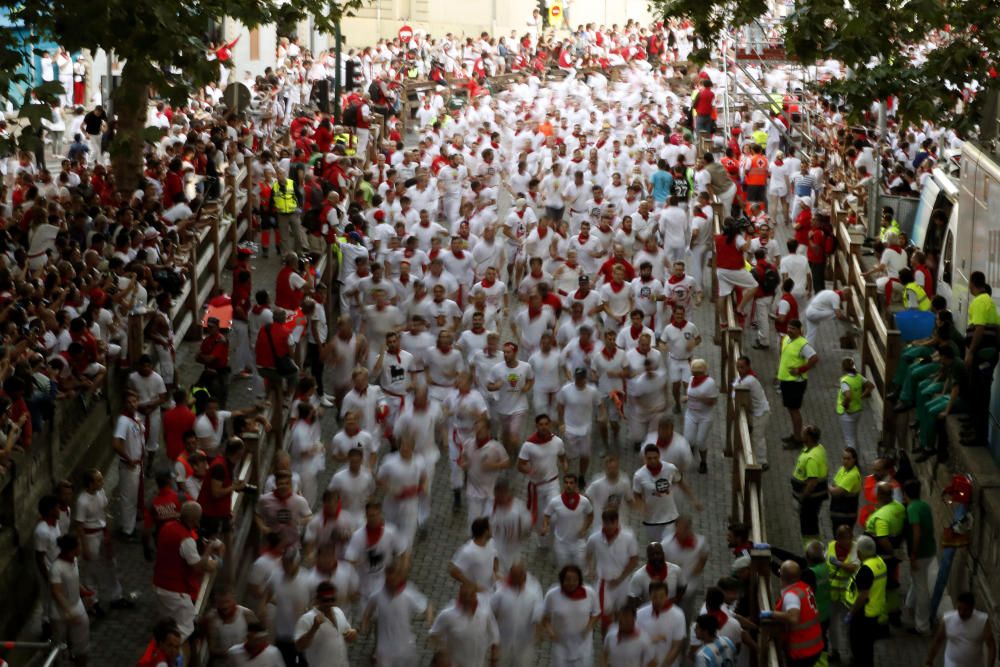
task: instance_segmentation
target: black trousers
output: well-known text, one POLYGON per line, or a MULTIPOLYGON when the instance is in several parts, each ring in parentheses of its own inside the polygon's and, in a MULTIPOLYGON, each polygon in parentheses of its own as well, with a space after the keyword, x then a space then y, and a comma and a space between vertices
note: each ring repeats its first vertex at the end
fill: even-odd
POLYGON ((820 536, 819 519, 819 513, 824 499, 807 498, 803 498, 800 504, 799 515, 800 531, 802 536, 820 536))
POLYGON ((307 667, 306 661, 303 655, 296 650, 295 646, 295 642, 291 640, 275 639, 274 646, 280 651, 286 667, 307 667))
POLYGON ((321 397, 324 395, 323 376, 324 365, 320 357, 321 345, 314 343, 307 343, 305 362, 316 382, 316 387, 317 395, 321 397))
POLYGON ((852 616, 849 629, 849 639, 854 667, 874 667, 874 647, 876 640, 883 636, 885 630, 876 618, 862 616, 852 616))

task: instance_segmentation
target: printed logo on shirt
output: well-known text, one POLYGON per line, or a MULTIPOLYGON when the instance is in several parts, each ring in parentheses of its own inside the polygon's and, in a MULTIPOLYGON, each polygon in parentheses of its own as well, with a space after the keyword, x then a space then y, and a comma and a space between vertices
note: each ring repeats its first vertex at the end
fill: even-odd
POLYGON ((655 487, 656 493, 664 495, 669 495, 670 493, 671 484, 669 480, 664 478, 659 478, 655 480, 655 487))

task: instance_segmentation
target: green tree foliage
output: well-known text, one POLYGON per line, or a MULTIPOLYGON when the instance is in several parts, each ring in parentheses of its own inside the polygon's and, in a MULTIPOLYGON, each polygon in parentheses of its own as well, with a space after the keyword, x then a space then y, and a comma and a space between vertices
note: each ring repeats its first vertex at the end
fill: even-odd
MULTIPOLYGON (((851 76, 824 86, 831 95, 843 98, 854 116, 866 111, 873 102, 895 94, 899 99, 899 118, 910 123, 929 119, 967 132, 977 123, 988 92, 996 90, 997 82, 990 74, 1000 50, 1000 1, 986 0, 796 0, 792 13, 785 19, 783 34, 787 53, 806 65, 832 58, 850 68, 851 76), (914 64, 908 53, 914 45, 935 42, 924 61, 914 64), (963 104, 962 92, 974 79, 984 91, 963 104)), ((769 11, 766 0, 732 2, 724 0, 651 0, 652 9, 664 18, 685 18, 691 21, 701 47, 694 55, 707 60, 723 32, 749 24, 769 11)))
MULTIPOLYGON (((350 16, 365 0, 294 0, 113 0, 0 0, 0 7, 6 8, 11 24, 30 27, 33 35, 43 36, 74 52, 83 49, 113 51, 117 59, 124 62, 120 84, 112 97, 118 122, 116 139, 112 147, 112 165, 120 189, 132 189, 140 176, 146 112, 150 90, 177 106, 184 103, 195 88, 218 79, 219 62, 207 60, 207 45, 203 36, 211 23, 229 17, 250 28, 273 23, 293 23, 311 16, 315 31, 331 33, 341 17, 350 16)), ((13 86, 24 87, 31 83, 15 70, 33 56, 26 44, 32 37, 20 37, 16 28, 0 27, 0 94, 7 94, 13 86)), ((32 88, 20 113, 37 130, 47 103, 63 92, 57 83, 32 88)))

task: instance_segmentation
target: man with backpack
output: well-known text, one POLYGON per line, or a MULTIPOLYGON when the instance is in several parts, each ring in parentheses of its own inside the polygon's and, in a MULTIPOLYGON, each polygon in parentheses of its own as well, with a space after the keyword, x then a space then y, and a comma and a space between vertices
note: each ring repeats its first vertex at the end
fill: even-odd
POLYGON ((756 333, 752 346, 756 349, 768 349, 770 338, 770 313, 776 293, 781 283, 781 277, 776 266, 767 260, 767 250, 760 246, 754 253, 755 262, 753 272, 759 286, 754 299, 754 321, 756 325, 756 333))

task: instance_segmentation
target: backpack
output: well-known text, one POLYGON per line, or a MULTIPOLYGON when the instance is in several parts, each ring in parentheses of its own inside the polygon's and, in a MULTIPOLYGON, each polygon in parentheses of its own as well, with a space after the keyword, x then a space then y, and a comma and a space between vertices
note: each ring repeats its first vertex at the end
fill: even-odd
POLYGON ((360 105, 356 104, 352 104, 344 109, 342 120, 343 125, 350 127, 357 127, 360 116, 360 105))
POLYGON ((762 290, 767 294, 774 294, 781 283, 781 278, 779 273, 774 266, 768 264, 763 275, 758 277, 758 282, 762 290))

